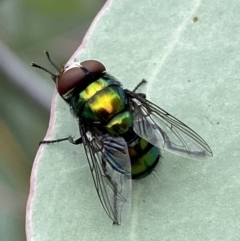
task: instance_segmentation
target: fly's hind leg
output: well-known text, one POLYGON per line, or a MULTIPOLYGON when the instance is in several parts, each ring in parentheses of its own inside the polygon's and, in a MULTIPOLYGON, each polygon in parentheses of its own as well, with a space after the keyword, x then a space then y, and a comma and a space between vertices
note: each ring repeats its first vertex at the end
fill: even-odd
POLYGON ((75 145, 82 144, 82 139, 81 137, 75 140, 74 140, 72 136, 67 136, 69 137, 63 138, 52 140, 44 140, 39 142, 39 145, 44 144, 50 144, 57 143, 65 141, 69 141, 70 143, 75 145))

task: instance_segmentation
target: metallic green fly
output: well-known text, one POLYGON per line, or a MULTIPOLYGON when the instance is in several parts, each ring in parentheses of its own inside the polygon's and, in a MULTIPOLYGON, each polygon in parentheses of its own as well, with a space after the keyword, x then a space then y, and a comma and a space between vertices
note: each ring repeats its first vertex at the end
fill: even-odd
POLYGON ((109 217, 112 219, 114 224, 120 224, 125 215, 129 212, 131 201, 131 194, 132 180, 144 178, 152 172, 159 162, 161 155, 160 149, 165 150, 177 155, 193 159, 203 159, 212 155, 212 151, 206 142, 195 132, 186 125, 153 103, 146 99, 145 94, 140 93, 136 93, 137 88, 146 81, 142 80, 133 91, 123 89, 122 84, 114 77, 107 72, 104 66, 101 62, 94 60, 89 60, 81 62, 74 62, 70 65, 59 69, 52 61, 49 56, 48 52, 46 52, 48 58, 52 65, 57 69, 58 73, 56 74, 32 62, 32 66, 42 69, 51 74, 59 94, 70 107, 73 114, 77 117, 79 125, 80 138, 75 140, 70 136, 66 138, 54 140, 45 140, 40 143, 53 143, 67 140, 74 144, 83 144, 97 193, 104 209, 109 217))

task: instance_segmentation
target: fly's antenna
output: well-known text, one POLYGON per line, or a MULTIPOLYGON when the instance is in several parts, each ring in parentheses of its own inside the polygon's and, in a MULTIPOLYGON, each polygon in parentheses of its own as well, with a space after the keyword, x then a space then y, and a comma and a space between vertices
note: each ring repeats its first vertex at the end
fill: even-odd
POLYGON ((31 64, 32 67, 35 67, 43 70, 48 73, 53 77, 55 78, 59 76, 58 75, 53 73, 47 69, 41 66, 36 64, 33 62, 31 64))
MULTIPOLYGON (((32 61, 31 66, 34 67, 41 69, 46 72, 50 74, 52 77, 52 78, 54 81, 55 83, 55 81, 58 76, 58 74, 55 74, 49 70, 44 67, 41 66, 33 62, 32 61)), ((56 65, 55 65, 51 59, 48 51, 45 51, 45 53, 50 63, 56 68, 59 73, 60 71, 56 65)))
POLYGON ((46 55, 50 63, 56 68, 59 73, 61 71, 59 69, 51 59, 48 51, 44 51, 44 52, 46 55))

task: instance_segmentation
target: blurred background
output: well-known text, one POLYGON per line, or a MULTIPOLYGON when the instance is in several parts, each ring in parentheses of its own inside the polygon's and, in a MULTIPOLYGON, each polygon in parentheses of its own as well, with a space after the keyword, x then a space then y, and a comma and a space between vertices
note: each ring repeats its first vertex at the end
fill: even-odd
POLYGON ((31 169, 35 155, 38 149, 38 144, 45 136, 48 126, 50 107, 54 86, 50 76, 43 72, 30 66, 33 61, 43 66, 50 67, 43 50, 48 50, 55 63, 59 66, 67 62, 71 56, 79 46, 89 26, 96 15, 106 1, 104 0, 73 0, 69 1, 59 0, 39 0, 35 1, 27 0, 0 0, 0 114, 0 241, 19 241, 26 240, 25 231, 25 215, 26 203, 29 191, 29 184, 31 169))

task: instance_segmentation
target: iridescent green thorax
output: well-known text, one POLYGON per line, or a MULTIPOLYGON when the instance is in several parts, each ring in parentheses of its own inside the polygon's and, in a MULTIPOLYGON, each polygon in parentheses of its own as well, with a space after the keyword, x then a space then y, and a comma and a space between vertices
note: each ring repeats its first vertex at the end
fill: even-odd
POLYGON ((131 112, 127 108, 127 101, 125 93, 120 84, 115 78, 106 73, 104 73, 101 77, 87 86, 83 91, 79 92, 76 91, 72 97, 70 102, 76 115, 90 121, 95 122, 100 122, 106 129, 110 133, 114 135, 118 135, 126 132, 132 125, 132 116, 131 112))
POLYGON ((131 160, 131 165, 132 171, 131 169, 132 178, 135 179, 139 179, 143 178, 151 173, 154 169, 159 161, 160 157, 160 152, 159 148, 156 147, 151 144, 145 140, 141 138, 137 138, 137 140, 132 143, 132 144, 128 146, 129 155, 131 160))

